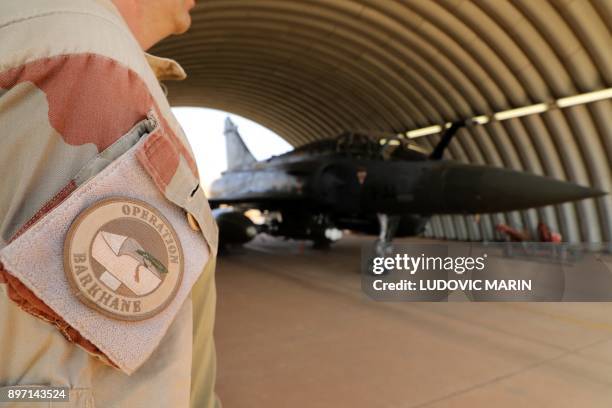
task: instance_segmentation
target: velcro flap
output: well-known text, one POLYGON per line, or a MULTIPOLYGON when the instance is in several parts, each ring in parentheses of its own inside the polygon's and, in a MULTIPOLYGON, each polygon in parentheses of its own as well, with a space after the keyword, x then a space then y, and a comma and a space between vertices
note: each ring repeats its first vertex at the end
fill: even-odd
POLYGON ((191 229, 186 219, 184 210, 166 199, 134 155, 146 138, 140 142, 94 177, 83 184, 63 202, 0 252, 0 261, 7 272, 21 282, 71 327, 100 350, 111 362, 127 374, 131 374, 153 354, 211 256, 209 248, 202 234, 191 229))

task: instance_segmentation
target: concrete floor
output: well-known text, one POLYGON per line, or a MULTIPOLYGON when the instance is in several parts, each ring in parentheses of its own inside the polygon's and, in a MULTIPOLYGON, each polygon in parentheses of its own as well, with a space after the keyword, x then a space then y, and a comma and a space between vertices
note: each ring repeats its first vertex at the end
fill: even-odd
POLYGON ((249 247, 220 258, 217 271, 218 303, 216 334, 219 367, 217 391, 226 408, 259 407, 441 407, 590 407, 612 408, 612 303, 383 303, 371 301, 361 292, 359 275, 360 245, 367 238, 347 237, 328 252, 317 252, 296 243, 284 243, 265 237, 249 247))

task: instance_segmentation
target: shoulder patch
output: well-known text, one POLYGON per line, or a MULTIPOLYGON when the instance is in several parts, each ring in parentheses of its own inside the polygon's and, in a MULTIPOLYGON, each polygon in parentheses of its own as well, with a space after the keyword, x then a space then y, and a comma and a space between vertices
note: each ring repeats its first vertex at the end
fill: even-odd
POLYGON ((144 320, 161 312, 173 299, 181 283, 184 266, 183 252, 177 234, 167 219, 156 209, 145 202, 128 198, 117 197, 100 201, 83 211, 73 222, 67 234, 64 244, 64 270, 75 295, 86 305, 111 318, 130 321, 144 320))

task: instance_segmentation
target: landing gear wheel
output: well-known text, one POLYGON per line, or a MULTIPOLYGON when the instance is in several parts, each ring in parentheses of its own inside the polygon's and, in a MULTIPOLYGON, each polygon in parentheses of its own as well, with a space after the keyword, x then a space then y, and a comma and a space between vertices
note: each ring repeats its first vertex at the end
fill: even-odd
POLYGON ((390 242, 386 242, 379 240, 381 239, 376 239, 374 242, 374 252, 377 257, 385 257, 389 255, 393 252, 393 244, 390 242))

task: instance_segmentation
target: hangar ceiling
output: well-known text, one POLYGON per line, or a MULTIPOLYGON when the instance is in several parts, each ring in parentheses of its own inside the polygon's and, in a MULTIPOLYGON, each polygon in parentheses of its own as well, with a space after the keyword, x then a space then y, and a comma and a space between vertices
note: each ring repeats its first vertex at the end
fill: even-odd
MULTIPOLYGON (((186 81, 168 84, 172 105, 208 107, 232 112, 251 119, 275 131, 294 146, 335 135, 345 130, 395 133, 496 112, 612 87, 612 0, 503 1, 496 0, 202 0, 193 12, 193 28, 184 36, 169 38, 151 52, 178 60, 190 76, 186 81)), ((612 134, 612 101, 605 100, 462 129, 447 152, 446 158, 467 162, 507 167, 611 190, 612 134)), ((563 235, 564 241, 612 242, 612 198, 608 197, 534 210, 479 217, 447 216, 434 217, 428 228, 428 236, 467 240, 493 239, 495 224, 504 223, 520 228, 533 228, 541 220, 563 235)), ((423 147, 431 148, 438 140, 437 134, 414 140, 423 147)))

